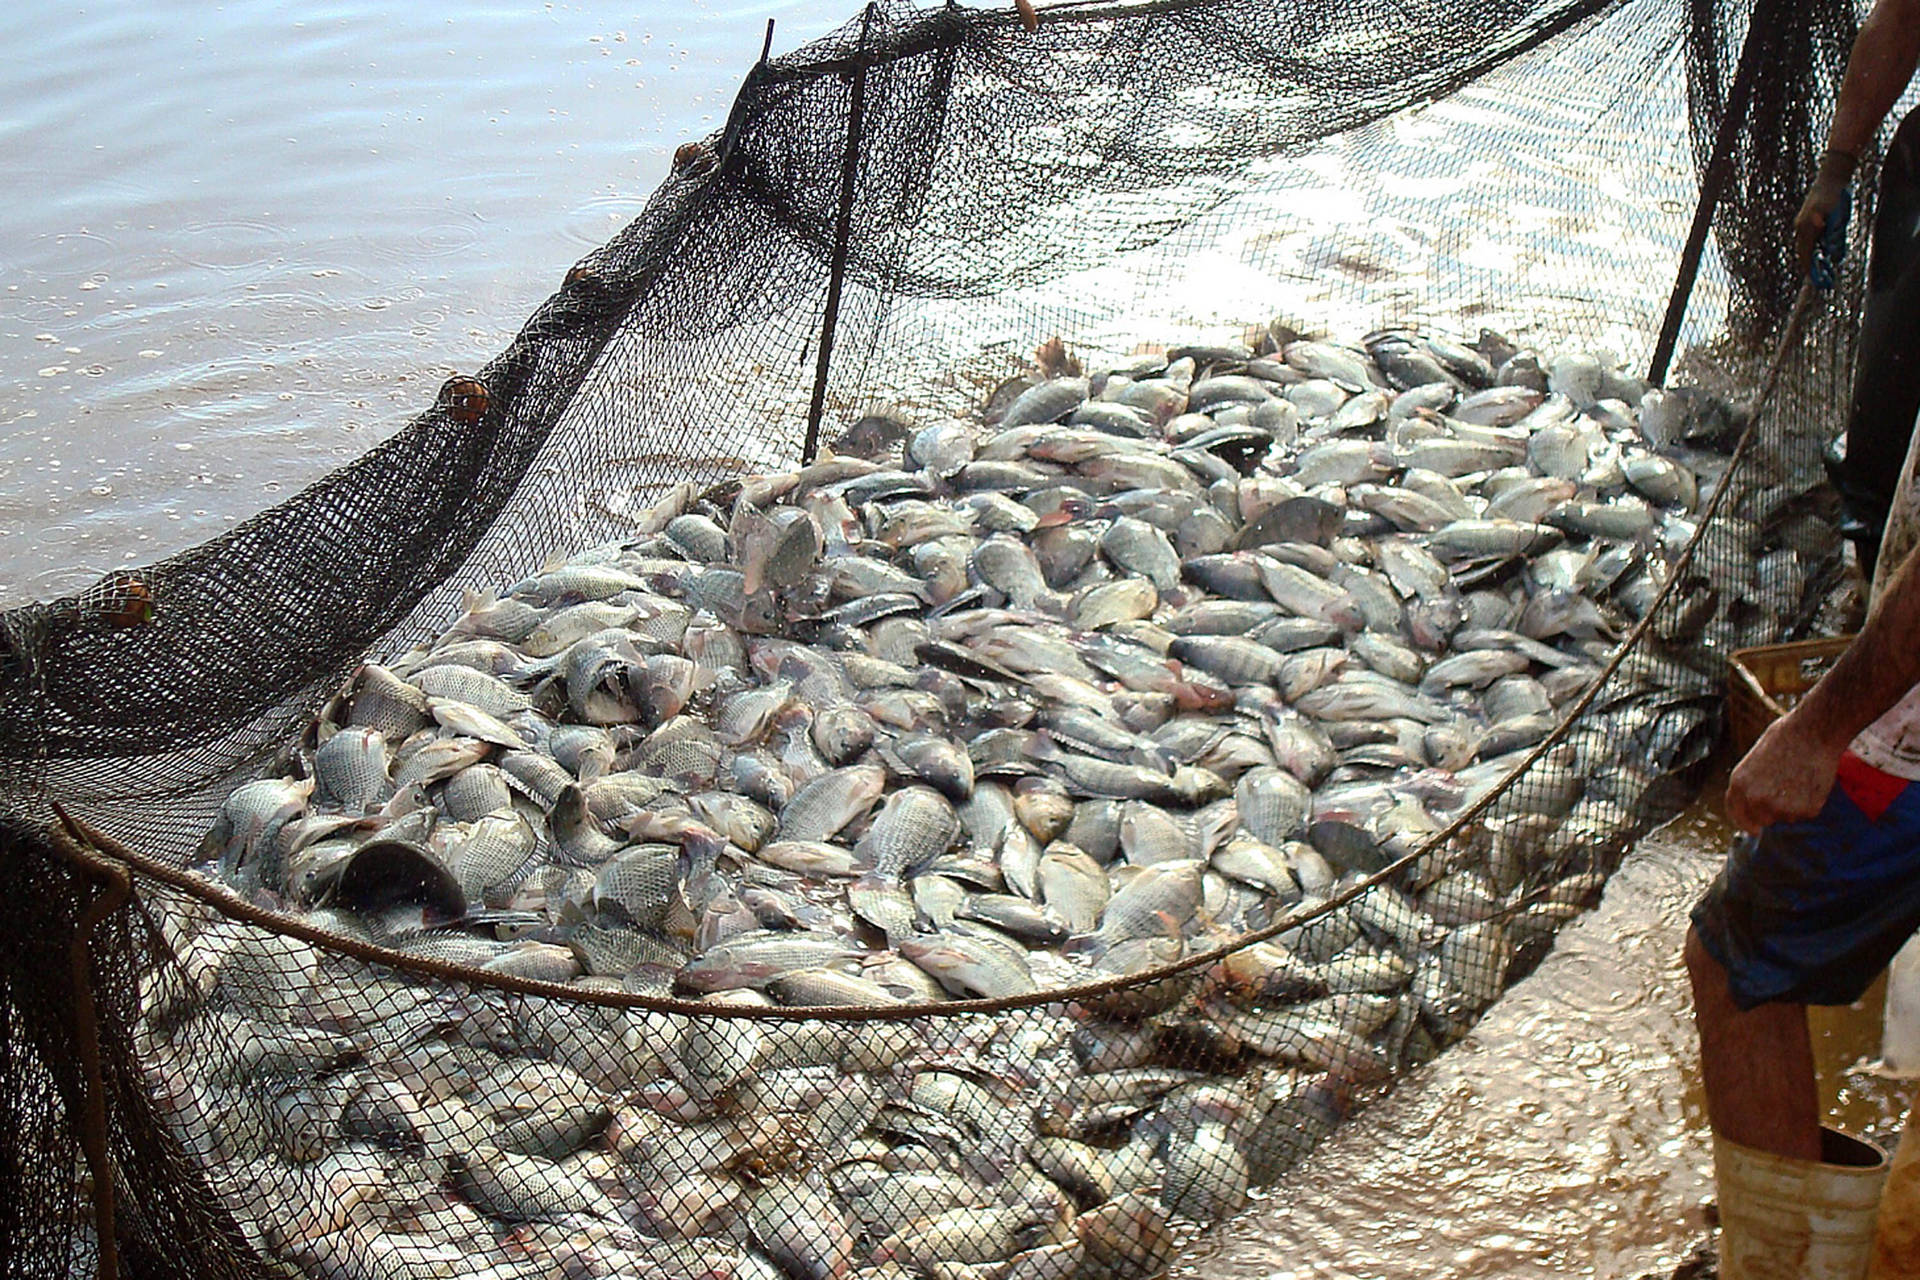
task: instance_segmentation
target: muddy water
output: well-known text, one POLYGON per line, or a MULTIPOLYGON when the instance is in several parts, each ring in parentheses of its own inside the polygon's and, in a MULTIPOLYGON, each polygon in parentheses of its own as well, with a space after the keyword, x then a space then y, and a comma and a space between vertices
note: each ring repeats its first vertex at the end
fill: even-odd
MULTIPOLYGON (((1255 1207, 1195 1244, 1172 1274, 1209 1280, 1404 1280, 1519 1276, 1666 1277, 1707 1238, 1712 1187, 1710 1153, 1681 949, 1688 911, 1719 865, 1729 830, 1719 818, 1717 787, 1685 816, 1640 843, 1611 881, 1598 908, 1565 928, 1552 955, 1498 1003, 1468 1037, 1341 1129, 1255 1207)), ((1828 1113, 1834 1123, 1892 1144, 1914 1085, 1877 1075, 1881 995, 1878 983, 1853 1009, 1816 1010, 1814 1032, 1828 1113)))

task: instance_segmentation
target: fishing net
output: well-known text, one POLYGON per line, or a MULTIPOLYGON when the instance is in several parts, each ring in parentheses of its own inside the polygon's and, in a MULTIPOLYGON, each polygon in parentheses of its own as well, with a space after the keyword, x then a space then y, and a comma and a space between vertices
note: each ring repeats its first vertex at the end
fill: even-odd
POLYGON ((1620 3, 1348 4, 1306 12, 1213 0, 1051 7, 1032 31, 1010 13, 873 7, 826 40, 752 68, 724 130, 687 148, 637 221, 573 268, 508 349, 351 466, 198 549, 0 617, 5 930, 0 1245, 12 1274, 415 1276, 1133 1276, 1162 1270, 1183 1236, 1272 1184, 1357 1105, 1457 1038, 1596 896, 1626 844, 1676 809, 1715 738, 1727 654, 1803 633, 1840 579, 1840 546, 1817 455, 1844 414, 1857 271, 1787 344, 1759 414, 1751 402, 1799 287, 1778 246, 1810 173, 1855 19, 1850 5, 1620 3), (486 672, 507 613, 572 609, 596 624, 486 672), (1647 390, 1662 331, 1678 342, 1681 390, 1647 390), (475 869, 483 824, 493 845, 528 839, 512 868, 475 869), (612 814, 586 797, 613 776, 648 794, 612 814), (815 780, 835 778, 835 819, 795 816, 815 780), (956 572, 910 553, 944 537, 967 547, 956 572), (1696 207, 1714 231, 1695 264, 1682 248, 1696 207))

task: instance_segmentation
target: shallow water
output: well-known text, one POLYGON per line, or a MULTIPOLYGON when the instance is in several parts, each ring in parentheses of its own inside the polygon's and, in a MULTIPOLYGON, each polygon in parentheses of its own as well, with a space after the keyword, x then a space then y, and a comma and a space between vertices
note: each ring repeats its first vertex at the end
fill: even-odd
MULTIPOLYGON (((1468 1037, 1342 1128, 1255 1207, 1195 1243, 1171 1274, 1217 1280, 1405 1280, 1446 1277, 1587 1276, 1625 1280, 1668 1275, 1708 1237, 1712 1196, 1711 1157, 1681 946, 1688 912, 1718 867, 1728 837, 1715 788, 1685 815, 1640 843, 1609 883, 1600 906, 1564 928, 1550 957, 1499 1001, 1468 1037)), ((1830 1122, 1892 1145, 1915 1084, 1877 1075, 1881 990, 1878 984, 1854 1008, 1815 1011, 1815 1045, 1830 1122)))
POLYGON ((457 6, 240 0, 217 7, 175 0, 76 9, 50 0, 18 0, 0 8, 0 152, 10 195, 0 206, 0 605, 52 597, 121 564, 143 563, 200 542, 365 450, 427 404, 441 379, 492 358, 575 261, 630 219, 665 174, 673 148, 718 126, 773 17, 779 53, 832 29, 856 7, 844 0, 651 0, 635 9, 525 2, 457 6))

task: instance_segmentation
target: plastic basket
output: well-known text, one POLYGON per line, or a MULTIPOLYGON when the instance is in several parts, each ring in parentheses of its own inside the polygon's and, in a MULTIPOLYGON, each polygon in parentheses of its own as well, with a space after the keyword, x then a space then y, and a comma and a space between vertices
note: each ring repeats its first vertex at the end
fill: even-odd
POLYGON ((1736 650, 1731 656, 1729 671, 1728 717, 1731 734, 1737 752, 1743 755, 1771 723, 1814 684, 1829 666, 1852 643, 1852 634, 1736 650))

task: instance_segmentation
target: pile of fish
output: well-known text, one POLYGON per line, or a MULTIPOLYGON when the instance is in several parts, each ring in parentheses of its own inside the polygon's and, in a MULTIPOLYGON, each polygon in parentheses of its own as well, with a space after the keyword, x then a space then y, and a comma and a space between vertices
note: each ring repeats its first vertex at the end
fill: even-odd
POLYGON ((312 1276, 948 1277, 1055 1280, 1152 1274, 1168 1259, 1178 1225, 1230 1214, 1335 1126, 1354 1094, 1455 1039, 1500 994, 1512 964, 1593 899, 1646 786, 1699 753, 1712 734, 1714 679, 1674 660, 1788 614, 1807 577, 1802 555, 1736 518, 1715 525, 1729 545, 1509 803, 1359 898, 1205 966, 1107 993, 992 1012, 865 1021, 737 1017, 773 1006, 907 1006, 1027 996, 1154 970, 1312 909, 1425 843, 1539 745, 1665 585, 1725 464, 1731 417, 1702 395, 1650 389, 1586 354, 1544 360, 1489 333, 1474 348, 1389 330, 1355 348, 1295 338, 1145 356, 1090 378, 1056 342, 975 421, 869 431, 871 457, 834 453, 796 471, 668 492, 629 536, 479 597, 436 643, 358 672, 273 777, 234 790, 204 846, 209 875, 337 933, 499 974, 705 1003, 715 1014, 599 1006, 412 979, 200 913, 166 919, 178 957, 144 992, 154 1092, 255 1245, 312 1276))

